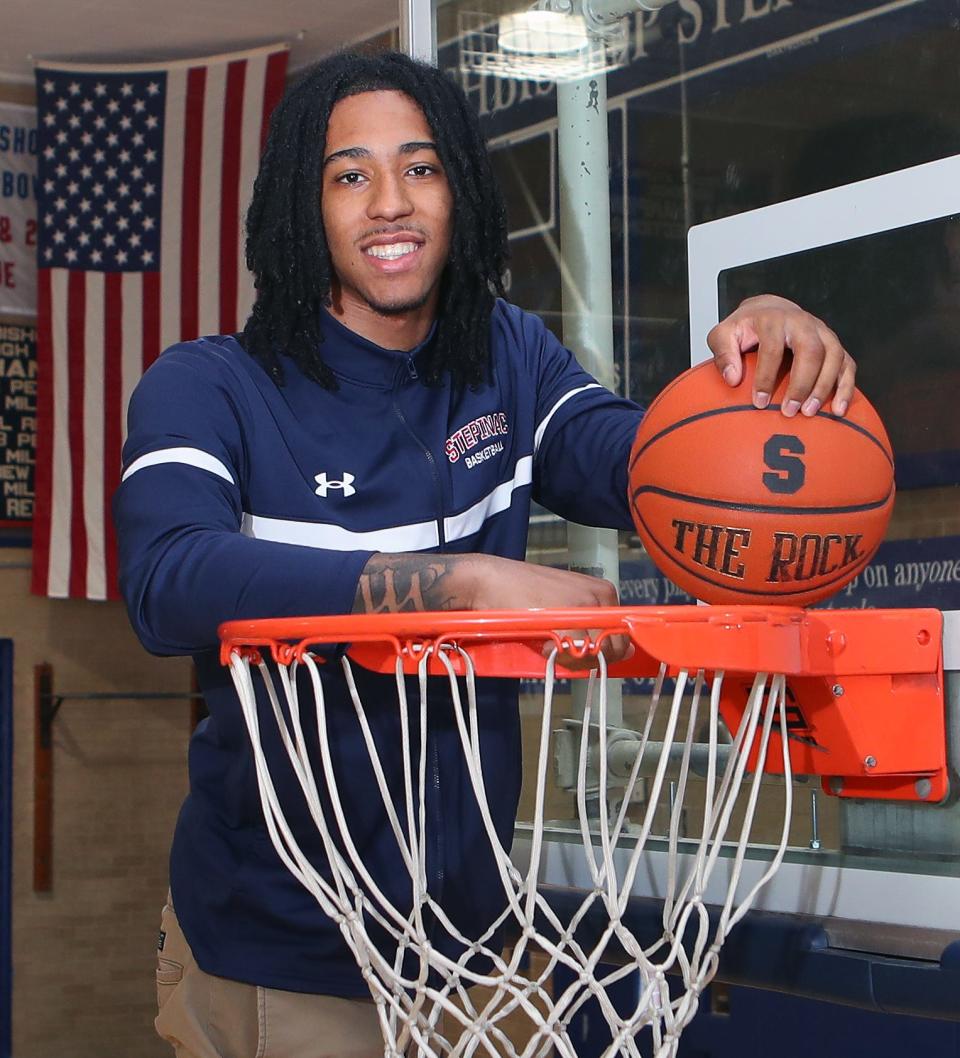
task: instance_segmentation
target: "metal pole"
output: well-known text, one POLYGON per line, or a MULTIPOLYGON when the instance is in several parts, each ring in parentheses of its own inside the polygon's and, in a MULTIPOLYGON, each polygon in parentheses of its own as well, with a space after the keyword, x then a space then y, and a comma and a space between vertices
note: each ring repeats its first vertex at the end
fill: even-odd
MULTIPOLYGON (((640 739, 621 734, 608 742, 608 764, 609 774, 614 781, 624 781, 630 777, 638 755, 643 751, 643 760, 637 774, 645 778, 651 778, 656 774, 662 755, 667 752, 667 775, 679 775, 685 750, 683 743, 673 743, 665 750, 664 742, 649 740, 645 743, 640 739)), ((690 749, 688 768, 689 774, 696 779, 707 778, 712 746, 708 743, 693 742, 690 749)), ((732 751, 731 744, 721 743, 715 747, 714 756, 716 768, 721 772, 727 768, 732 751)), ((764 772, 760 782, 765 785, 783 785, 783 776, 764 772)), ((672 806, 675 791, 671 795, 672 806)), ((749 769, 745 774, 753 775, 749 769)))
POLYGON ((817 791, 811 791, 811 836, 809 845, 812 850, 819 850, 821 845, 819 826, 817 791))
POLYGON ((437 48, 433 7, 432 0, 400 0, 399 7, 400 42, 401 50, 412 57, 432 65, 437 65, 437 48))
MULTIPOLYGON (((606 387, 614 390, 612 283, 606 78, 602 73, 557 85, 562 304, 564 344, 576 354, 580 363, 606 387)), ((569 566, 573 570, 604 577, 619 586, 618 536, 615 530, 589 528, 571 523, 568 527, 569 566)), ((614 725, 622 719, 621 682, 610 681, 608 696, 609 720, 614 725)), ((581 715, 585 689, 579 680, 574 686, 575 715, 581 715)))

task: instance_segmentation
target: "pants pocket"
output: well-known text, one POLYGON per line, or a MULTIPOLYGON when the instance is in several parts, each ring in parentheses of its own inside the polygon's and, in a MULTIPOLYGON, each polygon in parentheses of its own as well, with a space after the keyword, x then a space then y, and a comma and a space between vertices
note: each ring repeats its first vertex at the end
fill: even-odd
POLYGON ((183 979, 185 967, 184 962, 179 960, 180 952, 176 950, 177 946, 176 942, 180 935, 179 927, 172 907, 169 903, 163 908, 157 955, 156 984, 158 1011, 162 1008, 174 990, 183 979))
POLYGON ((158 957, 158 961, 156 973, 156 979, 158 987, 167 986, 174 986, 182 980, 183 976, 184 968, 181 964, 169 959, 158 957))

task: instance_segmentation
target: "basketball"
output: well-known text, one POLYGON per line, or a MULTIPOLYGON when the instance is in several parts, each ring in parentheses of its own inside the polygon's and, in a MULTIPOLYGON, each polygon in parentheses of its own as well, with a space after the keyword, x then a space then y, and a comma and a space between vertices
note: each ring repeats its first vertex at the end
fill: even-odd
POLYGON ((784 417, 779 408, 788 384, 785 367, 767 409, 756 409, 751 402, 755 355, 745 355, 742 383, 733 389, 723 382, 713 362, 702 363, 673 380, 652 402, 638 430, 629 461, 629 499, 635 527, 652 560, 665 576, 696 598, 711 603, 770 603, 805 605, 827 598, 845 585, 865 567, 883 539, 894 502, 894 467, 891 447, 879 415, 858 389, 843 419, 822 409, 816 416, 784 417))

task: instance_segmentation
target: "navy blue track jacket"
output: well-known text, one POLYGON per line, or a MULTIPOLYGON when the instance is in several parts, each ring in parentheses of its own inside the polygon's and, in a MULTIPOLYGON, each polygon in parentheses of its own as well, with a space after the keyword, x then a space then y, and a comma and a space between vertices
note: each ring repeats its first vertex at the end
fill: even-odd
MULTIPOLYGON (((424 385, 418 376, 426 343, 410 352, 384 350, 324 315, 323 354, 340 386, 326 391, 284 358, 285 384, 278 387, 232 337, 209 337, 171 347, 146 373, 131 399, 123 478, 114 503, 120 546, 121 584, 134 628, 147 649, 157 654, 193 654, 210 715, 193 736, 189 753, 190 792, 178 820, 171 857, 171 885, 177 914, 200 968, 211 974, 269 987, 346 996, 369 994, 339 931, 276 856, 264 825, 247 734, 229 675, 219 664, 217 628, 226 619, 350 613, 362 569, 373 552, 477 552, 524 559, 531 497, 566 518, 586 524, 630 528, 626 462, 641 410, 598 385, 535 316, 499 301, 492 316, 492 379, 476 390, 424 385)), ((466 934, 477 935, 502 909, 502 891, 477 816, 448 699, 440 680, 430 699, 427 865, 431 891, 466 934)), ((328 712, 336 729, 334 766, 354 838, 371 872, 399 905, 409 904, 409 878, 399 858, 339 666, 323 666, 328 712)), ((508 847, 522 779, 516 682, 480 680, 483 754, 492 813, 508 847)), ((391 783, 400 779, 395 678, 354 668, 391 783)), ((263 735, 284 808, 303 847, 322 865, 321 847, 278 739, 263 735)))

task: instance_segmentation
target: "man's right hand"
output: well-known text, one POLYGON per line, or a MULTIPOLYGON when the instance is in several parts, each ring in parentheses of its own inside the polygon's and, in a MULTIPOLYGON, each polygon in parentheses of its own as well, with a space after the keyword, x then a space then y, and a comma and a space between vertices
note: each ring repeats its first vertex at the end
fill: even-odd
MULTIPOLYGON (((360 577, 354 608, 354 613, 392 613, 434 610, 487 610, 544 608, 609 607, 618 605, 617 590, 611 582, 579 573, 482 554, 453 555, 408 553, 396 554, 381 553, 371 557, 360 577)), ((629 640, 621 635, 604 641, 604 655, 610 662, 629 655, 629 640)), ((557 659, 567 667, 582 668, 591 666, 564 654, 557 659)), ((572 638, 584 638, 585 631, 563 630, 572 638)))

